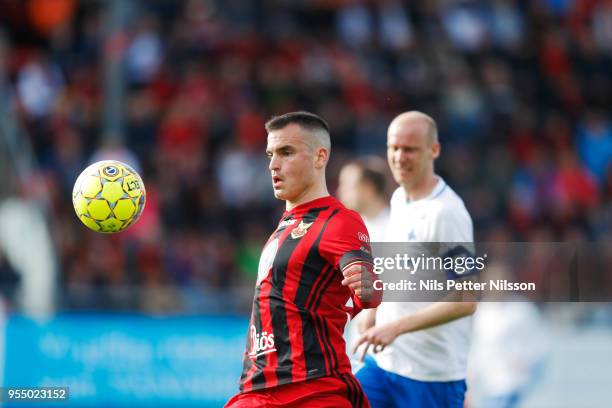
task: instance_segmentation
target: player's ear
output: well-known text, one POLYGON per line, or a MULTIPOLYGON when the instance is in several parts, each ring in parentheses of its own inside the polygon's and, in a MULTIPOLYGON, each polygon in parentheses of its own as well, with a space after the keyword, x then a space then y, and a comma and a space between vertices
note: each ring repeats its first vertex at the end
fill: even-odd
POLYGON ((439 157, 441 149, 441 147, 440 143, 435 143, 432 147, 432 159, 436 159, 439 157))
POLYGON ((322 147, 318 147, 315 152, 314 159, 314 165, 316 169, 321 169, 325 167, 329 158, 329 152, 326 148, 322 147))

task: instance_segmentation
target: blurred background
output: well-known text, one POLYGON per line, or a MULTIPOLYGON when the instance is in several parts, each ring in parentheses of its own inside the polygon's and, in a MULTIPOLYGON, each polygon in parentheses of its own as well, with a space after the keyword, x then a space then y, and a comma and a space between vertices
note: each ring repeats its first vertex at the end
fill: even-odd
MULTIPOLYGON (((385 155, 386 126, 398 112, 417 109, 432 115, 438 123, 443 150, 435 168, 463 198, 474 220, 476 241, 609 241, 612 235, 612 0, 430 0, 426 1, 270 0, 261 1, 175 0, 0 0, 0 278, 5 319, 3 385, 70 385, 72 403, 80 405, 219 405, 236 391, 259 253, 285 207, 274 199, 267 170, 265 121, 272 115, 303 109, 318 113, 330 123, 334 148, 327 178, 331 192, 336 191, 338 171, 346 161, 364 155, 385 155), (147 204, 141 220, 126 232, 111 237, 88 231, 75 216, 71 201, 72 183, 89 162, 113 158, 130 164, 140 172, 147 188, 147 204)), ((545 304, 530 310, 541 348, 524 378, 535 385, 516 402, 523 407, 603 407, 612 403, 605 387, 612 373, 612 314, 609 304, 545 304)), ((519 354, 532 343, 529 337, 520 339, 519 354)), ((474 397, 471 406, 497 406, 474 397)))

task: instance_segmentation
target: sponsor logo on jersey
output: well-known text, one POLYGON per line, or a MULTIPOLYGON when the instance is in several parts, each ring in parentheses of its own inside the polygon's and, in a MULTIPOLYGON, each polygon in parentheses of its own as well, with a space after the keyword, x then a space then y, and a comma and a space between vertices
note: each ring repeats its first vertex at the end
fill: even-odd
POLYGON ((360 232, 358 232, 358 239, 363 242, 369 243, 370 241, 370 239, 368 235, 364 233, 360 232))
POLYGON ((276 351, 274 340, 274 333, 268 333, 265 331, 262 333, 257 333, 257 330, 254 325, 251 325, 250 330, 250 335, 251 343, 250 350, 248 354, 250 358, 255 358, 261 355, 276 351))
POLYGON ((278 228, 280 228, 292 225, 298 220, 295 219, 291 219, 287 220, 284 220, 279 223, 278 228))

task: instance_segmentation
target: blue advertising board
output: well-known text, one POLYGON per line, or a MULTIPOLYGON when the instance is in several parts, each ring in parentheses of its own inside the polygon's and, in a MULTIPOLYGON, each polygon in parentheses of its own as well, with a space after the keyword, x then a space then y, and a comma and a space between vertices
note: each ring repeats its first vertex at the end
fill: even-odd
POLYGON ((3 386, 36 387, 69 387, 69 402, 60 406, 99 406, 110 407, 131 406, 175 406, 220 407, 237 389, 248 321, 240 317, 174 317, 162 318, 126 315, 60 315, 42 323, 22 316, 10 316, 6 326, 3 386))

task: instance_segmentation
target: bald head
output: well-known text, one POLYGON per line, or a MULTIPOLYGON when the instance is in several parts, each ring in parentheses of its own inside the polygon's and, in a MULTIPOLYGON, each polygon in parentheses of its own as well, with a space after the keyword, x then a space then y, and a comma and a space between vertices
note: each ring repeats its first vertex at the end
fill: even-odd
POLYGON ((408 197, 412 200, 426 196, 431 190, 437 181, 434 172, 434 162, 440 154, 440 145, 438 141, 437 128, 433 118, 423 113, 415 111, 399 114, 390 124, 387 135, 387 156, 389 165, 396 182, 403 187, 408 197))
POLYGON ((428 115, 418 111, 410 111, 401 114, 394 118, 388 129, 388 134, 397 134, 414 133, 422 135, 426 138, 428 146, 432 146, 438 143, 438 136, 437 127, 435 121, 428 115))

